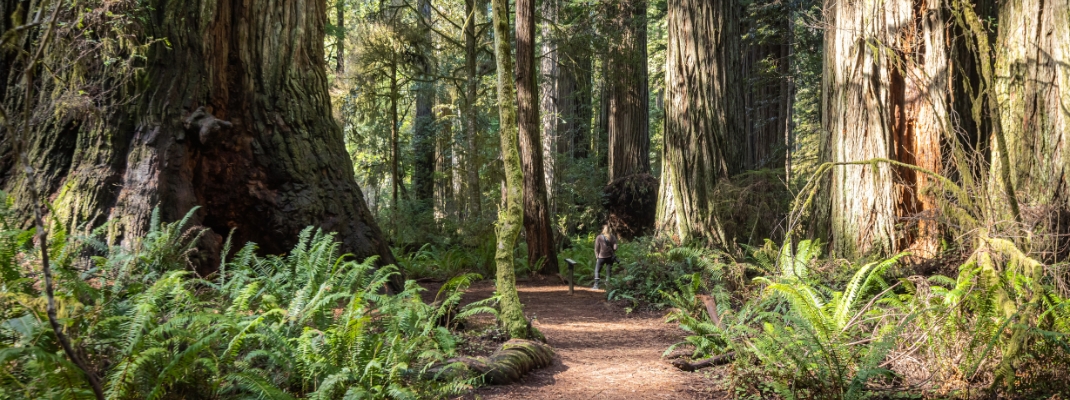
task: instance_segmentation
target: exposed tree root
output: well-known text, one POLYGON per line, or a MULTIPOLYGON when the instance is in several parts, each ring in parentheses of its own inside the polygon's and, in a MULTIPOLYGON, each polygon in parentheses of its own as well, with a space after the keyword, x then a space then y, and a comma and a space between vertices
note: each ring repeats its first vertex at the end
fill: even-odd
POLYGON ((681 359, 674 360, 672 363, 673 366, 684 371, 691 372, 700 369, 712 366, 723 365, 728 363, 735 359, 736 353, 734 352, 730 352, 698 361, 691 362, 681 359))
POLYGON ((548 345, 534 341, 521 339, 512 339, 503 344, 501 348, 489 357, 458 357, 447 360, 444 365, 433 367, 428 371, 431 375, 439 378, 454 377, 458 374, 470 376, 482 376, 485 383, 495 385, 503 385, 515 382, 532 370, 545 367, 551 364, 554 352, 548 345))

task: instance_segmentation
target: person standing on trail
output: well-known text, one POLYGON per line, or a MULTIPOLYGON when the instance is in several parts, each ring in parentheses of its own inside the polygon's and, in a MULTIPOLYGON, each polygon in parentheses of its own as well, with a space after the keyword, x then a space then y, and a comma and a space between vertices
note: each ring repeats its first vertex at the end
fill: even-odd
POLYGON ((612 265, 616 263, 616 258, 615 253, 618 246, 617 239, 613 233, 609 225, 605 223, 601 233, 596 238, 594 247, 596 259, 594 274, 594 284, 592 289, 597 290, 599 285, 599 271, 601 266, 605 265, 607 269, 612 265))

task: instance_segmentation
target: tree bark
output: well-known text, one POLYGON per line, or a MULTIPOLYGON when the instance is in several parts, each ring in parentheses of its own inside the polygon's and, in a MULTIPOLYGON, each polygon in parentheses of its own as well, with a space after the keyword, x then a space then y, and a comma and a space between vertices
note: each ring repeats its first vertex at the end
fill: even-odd
POLYGON ((344 60, 345 38, 346 34, 345 27, 345 0, 336 0, 337 33, 336 40, 336 66, 335 71, 339 73, 344 72, 344 60))
MULTIPOLYGON (((999 122, 1006 140, 1006 152, 1012 186, 1017 190, 1026 224, 1039 227, 1037 233, 1065 233, 1070 227, 1059 227, 1052 213, 1070 208, 1070 120, 1070 12, 1067 0, 1022 0, 1001 3, 997 41, 995 47, 994 80, 995 102, 1000 113, 999 122)), ((993 155, 993 181, 999 181, 1003 158, 993 155)), ((1054 243, 1038 243, 1043 239, 1038 237, 1034 244, 1044 251, 1052 251, 1054 243)), ((997 144, 991 150, 997 154, 1002 151, 997 144)))
POLYGON ((435 149, 434 153, 435 171, 435 216, 436 220, 455 217, 454 174, 453 132, 448 107, 440 107, 438 119, 441 125, 441 132, 435 136, 435 149))
POLYGON ((659 232, 683 243, 696 236, 711 242, 723 242, 713 219, 712 196, 715 185, 729 175, 730 144, 745 131, 738 116, 743 115, 738 25, 740 11, 734 1, 671 0, 667 6, 668 46, 667 53, 664 151, 657 221, 659 232))
MULTIPOLYGON (((790 45, 787 41, 787 35, 764 38, 760 35, 750 34, 748 40, 742 43, 741 78, 745 84, 742 92, 746 116, 744 125, 745 134, 735 138, 736 142, 729 147, 742 149, 729 159, 729 174, 734 175, 748 170, 785 168, 785 159, 783 150, 786 146, 784 126, 789 110, 785 104, 790 104, 791 98, 785 85, 789 71, 787 67, 790 59, 787 55, 790 45)), ((781 32, 786 31, 790 16, 774 20, 768 13, 785 10, 782 6, 748 18, 743 22, 756 25, 771 20, 769 28, 781 32), (767 21, 755 21, 764 17, 767 21)), ((744 32, 753 31, 758 28, 744 26, 739 29, 744 32)))
POLYGON ((421 39, 425 41, 422 46, 422 74, 416 84, 416 112, 412 142, 414 158, 412 182, 414 194, 419 208, 428 207, 433 200, 434 180, 434 127, 435 123, 433 110, 435 98, 435 89, 432 75, 434 71, 431 52, 432 47, 431 12, 431 5, 430 0, 420 0, 418 4, 419 16, 421 23, 421 39))
POLYGON ((650 172, 648 98, 647 65, 646 0, 621 0, 609 5, 609 28, 606 33, 612 32, 607 60, 604 105, 607 114, 608 142, 609 181, 630 175, 650 172))
POLYGON ((476 0, 465 0, 466 14, 466 22, 464 26, 465 48, 465 69, 466 73, 465 94, 465 143, 466 149, 464 157, 465 178, 467 197, 465 218, 478 218, 481 214, 481 191, 479 177, 479 169, 481 165, 478 155, 478 110, 476 106, 478 100, 477 95, 479 78, 477 68, 477 61, 478 57, 477 48, 476 25, 485 19, 478 16, 483 16, 484 12, 476 10, 476 0))
MULTIPOLYGON (((939 172, 941 161, 940 138, 944 135, 947 118, 947 63, 941 1, 935 0, 915 4, 908 0, 880 1, 867 0, 856 2, 838 2, 833 5, 834 28, 826 32, 826 61, 824 77, 824 126, 828 136, 831 162, 849 162, 887 158, 939 172)), ((934 252, 937 232, 933 224, 916 225, 917 229, 897 231, 896 225, 907 219, 922 218, 936 206, 933 198, 923 195, 922 189, 931 183, 927 177, 907 168, 897 168, 885 163, 839 166, 833 169, 831 191, 831 229, 833 250, 839 256, 851 258, 870 253, 887 254, 906 249, 920 240, 919 251, 934 252)))
POLYGON ((535 0, 518 0, 516 4, 517 60, 516 71, 517 103, 519 123, 520 151, 523 173, 523 195, 524 223, 529 265, 535 271, 549 274, 558 273, 556 251, 553 241, 553 227, 547 202, 547 192, 543 161, 543 145, 539 130, 540 125, 536 78, 535 35, 535 0))
POLYGON ((501 310, 499 316, 510 337, 526 339, 533 337, 532 332, 523 313, 522 305, 517 294, 513 255, 516 240, 523 225, 524 212, 523 205, 523 175, 519 152, 519 141, 517 123, 517 106, 512 100, 517 98, 515 84, 509 72, 514 70, 511 53, 508 0, 491 0, 494 35, 494 49, 497 67, 497 89, 499 102, 501 151, 506 177, 503 188, 504 204, 499 213, 497 227, 497 240, 495 257, 496 269, 496 288, 501 298, 500 303, 501 310))
POLYGON ((547 190, 547 205, 551 215, 556 215, 558 176, 557 166, 558 144, 561 139, 561 133, 558 129, 561 116, 560 101, 558 86, 560 82, 559 60, 557 47, 559 39, 554 32, 554 25, 559 23, 558 15, 560 6, 557 0, 542 0, 540 10, 543 21, 540 28, 540 50, 541 58, 539 64, 541 79, 539 86, 543 147, 543 165, 547 190))
MULTIPOLYGON (((43 180, 24 183, 22 174, 8 168, 0 170, 0 186, 12 193, 20 211, 49 200, 54 206, 54 216, 70 227, 108 223, 111 237, 128 246, 147 232, 153 208, 159 208, 163 220, 177 220, 197 205, 203 206, 193 216, 193 224, 211 228, 202 243, 205 269, 215 269, 222 239, 233 228, 235 243, 256 242, 263 252, 279 254, 291 249, 303 227, 315 225, 338 234, 344 250, 360 257, 379 256, 379 265, 394 264, 393 257, 355 181, 352 163, 344 147, 341 131, 332 118, 327 86, 324 40, 327 9, 325 0, 299 0, 283 3, 224 1, 210 3, 150 1, 137 11, 148 22, 134 27, 137 40, 168 38, 151 43, 137 80, 125 80, 125 70, 104 68, 99 53, 81 59, 80 79, 43 82, 37 93, 61 93, 60 100, 39 102, 34 109, 29 156, 43 180), (38 185, 42 198, 28 198, 27 186, 38 185), (91 104, 90 108, 65 106, 72 104, 91 104)), ((77 10, 68 10, 63 39, 73 44, 81 38, 73 19, 77 10)), ((54 71, 68 71, 67 59, 50 59, 44 65, 54 71)), ((25 101, 5 92, 4 107, 25 101)), ((403 281, 396 278, 392 284, 399 290, 403 281)))

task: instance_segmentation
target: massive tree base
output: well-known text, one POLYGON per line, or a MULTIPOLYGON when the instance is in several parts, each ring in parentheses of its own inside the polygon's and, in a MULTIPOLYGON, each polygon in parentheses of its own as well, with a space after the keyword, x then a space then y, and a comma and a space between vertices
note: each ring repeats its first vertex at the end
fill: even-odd
POLYGON ((650 233, 655 225, 658 190, 658 180, 649 174, 635 174, 616 179, 609 183, 603 191, 603 204, 608 214, 608 222, 620 237, 633 238, 650 233))
POLYGON ((453 376, 458 373, 469 376, 482 376, 485 383, 496 385, 509 384, 515 382, 532 370, 548 366, 552 363, 553 351, 548 345, 533 341, 521 339, 512 339, 503 344, 501 348, 489 357, 462 357, 452 358, 446 361, 446 365, 432 368, 430 373, 440 378, 447 376, 453 376), (462 369, 458 371, 457 364, 463 365, 462 369))

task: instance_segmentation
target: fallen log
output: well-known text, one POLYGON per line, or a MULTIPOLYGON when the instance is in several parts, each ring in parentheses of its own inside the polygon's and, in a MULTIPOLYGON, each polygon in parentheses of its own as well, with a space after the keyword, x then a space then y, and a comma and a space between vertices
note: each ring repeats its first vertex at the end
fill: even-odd
POLYGON ((681 359, 674 360, 672 363, 673 366, 684 371, 689 372, 708 367, 726 364, 734 360, 736 354, 734 351, 697 361, 691 362, 681 359))
POLYGON ((482 377, 485 383, 495 385, 502 385, 515 382, 532 370, 548 366, 552 363, 553 351, 548 345, 534 341, 519 339, 511 339, 502 345, 500 349, 488 357, 457 357, 446 360, 443 364, 430 368, 427 373, 434 379, 448 379, 457 378, 459 374, 464 377, 482 377))

